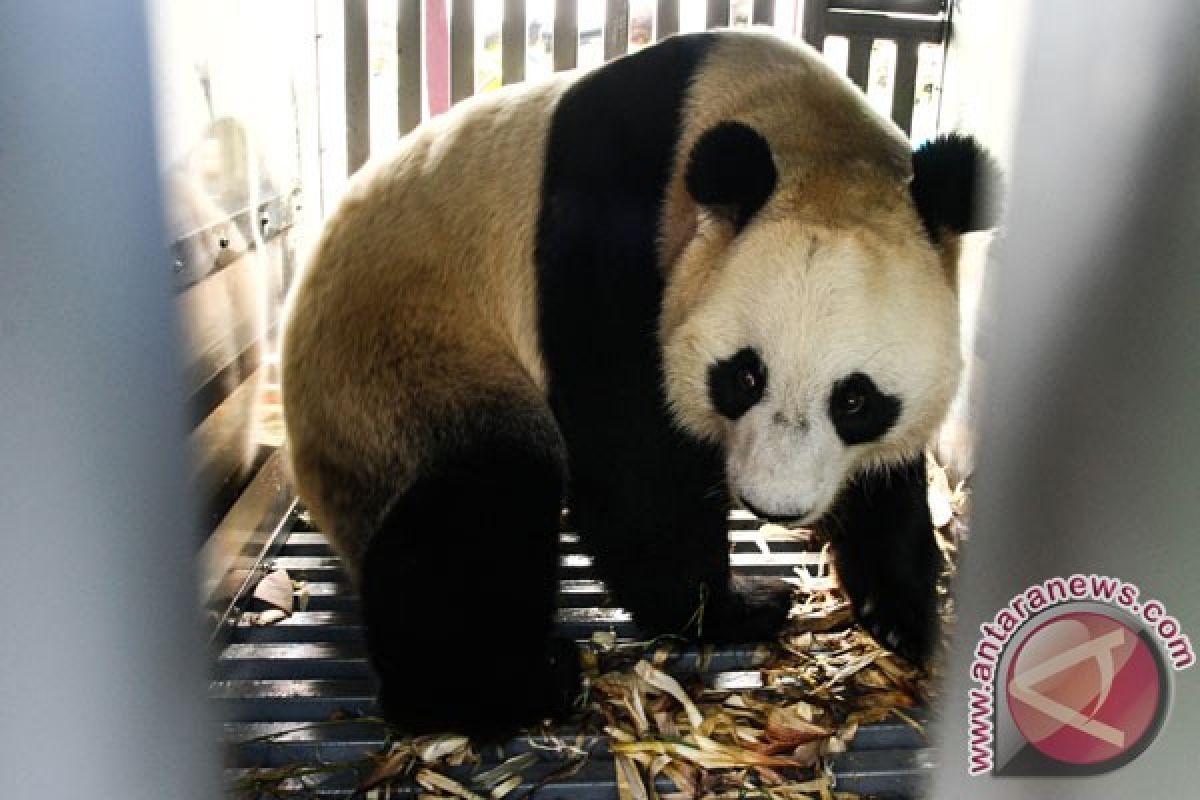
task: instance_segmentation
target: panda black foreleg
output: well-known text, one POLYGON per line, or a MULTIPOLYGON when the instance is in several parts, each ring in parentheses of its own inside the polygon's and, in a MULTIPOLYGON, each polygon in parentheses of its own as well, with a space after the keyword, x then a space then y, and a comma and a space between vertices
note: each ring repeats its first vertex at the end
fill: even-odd
POLYGON ((937 632, 936 597, 939 557, 928 507, 925 461, 923 455, 904 465, 859 476, 843 492, 834 509, 822 525, 829 531, 841 582, 851 599, 858 621, 881 644, 919 664, 926 662, 933 648, 937 632))
POLYGON ((380 706, 386 719, 412 732, 456 731, 487 740, 507 735, 521 726, 566 713, 578 692, 579 658, 573 642, 551 638, 556 585, 558 527, 563 487, 563 458, 556 430, 536 432, 478 434, 446 454, 396 502, 371 544, 364 560, 361 589, 369 655, 380 680, 380 706))
POLYGON ((791 604, 791 588, 780 581, 731 576, 725 506, 694 499, 673 508, 665 492, 648 495, 659 502, 635 515, 589 512, 585 505, 577 515, 584 536, 594 554, 596 567, 615 601, 631 613, 640 631, 646 636, 677 635, 713 643, 772 641, 786 620, 791 604))

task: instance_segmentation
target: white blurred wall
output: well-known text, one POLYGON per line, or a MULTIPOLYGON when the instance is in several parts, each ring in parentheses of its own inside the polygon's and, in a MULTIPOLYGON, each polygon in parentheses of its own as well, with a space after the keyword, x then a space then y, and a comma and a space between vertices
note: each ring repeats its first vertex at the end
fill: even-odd
POLYGON ((167 257, 156 160, 145 25, 141 0, 115 0, 105 3, 5 3, 0 6, 0 453, 0 658, 0 798, 212 798, 217 796, 215 730, 203 700, 207 662, 195 600, 193 505, 185 491, 184 434, 170 263, 167 257))
POLYGON ((1084 779, 994 779, 967 777, 967 694, 969 662, 981 622, 989 620, 1016 593, 1051 576, 1094 572, 1134 582, 1165 605, 1195 642, 1200 635, 1200 491, 1200 335, 1200 41, 1200 6, 1192 0, 1141 3, 1060 0, 1030 5, 1011 161, 1008 223, 992 275, 991 314, 983 336, 986 364, 972 534, 958 578, 959 620, 942 711, 937 798, 1168 798, 1197 796, 1195 742, 1200 730, 1200 672, 1195 668, 1174 675, 1173 703, 1159 738, 1136 761, 1108 775, 1084 779))

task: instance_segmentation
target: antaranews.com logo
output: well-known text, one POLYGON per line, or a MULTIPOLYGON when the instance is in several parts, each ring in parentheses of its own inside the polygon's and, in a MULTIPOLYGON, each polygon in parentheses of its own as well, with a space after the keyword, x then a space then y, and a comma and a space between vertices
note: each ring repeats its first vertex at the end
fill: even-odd
POLYGON ((1170 672, 1191 667, 1196 660, 1190 642, 1178 623, 1156 599, 1140 603, 1140 588, 1116 577, 1076 574, 1067 578, 1055 577, 1025 589, 979 629, 982 634, 974 652, 970 676, 977 685, 969 690, 969 774, 1005 776, 1080 776, 1107 773, 1133 760, 1151 744, 1162 725, 1171 698, 1170 672))

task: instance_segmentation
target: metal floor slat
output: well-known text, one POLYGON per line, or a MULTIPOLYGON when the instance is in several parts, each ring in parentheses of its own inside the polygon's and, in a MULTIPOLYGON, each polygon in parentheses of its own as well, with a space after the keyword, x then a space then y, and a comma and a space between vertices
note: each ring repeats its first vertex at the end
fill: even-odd
MULTIPOLYGON (((209 696, 224 724, 224 739, 229 745, 227 780, 232 784, 255 768, 353 762, 382 750, 385 732, 378 723, 354 722, 353 717, 374 716, 376 680, 367 661, 356 596, 323 536, 299 523, 286 536, 270 564, 307 583, 308 608, 272 625, 254 625, 254 614, 242 613, 216 661, 209 696)), ((921 735, 903 722, 893 721, 863 727, 847 751, 833 761, 838 790, 887 797, 910 797, 919 794, 932 757, 921 735)), ((558 631, 583 641, 599 631, 623 639, 637 635, 628 614, 609 605, 603 584, 591 573, 591 562, 572 533, 562 535, 558 631)), ((806 543, 792 534, 758 530, 758 520, 731 518, 731 559, 736 573, 789 576, 796 565, 814 563, 806 543)), ((704 674, 707 685, 730 689, 755 680, 770 651, 766 647, 742 646, 674 652, 661 667, 674 674, 704 674)), ((604 736, 580 739, 592 751, 590 760, 577 775, 554 783, 546 797, 596 798, 616 796, 615 773, 604 736)), ((354 788, 354 775, 331 774, 309 795, 322 798, 350 797, 354 788)), ((537 747, 537 737, 520 736, 500 748, 484 748, 484 769, 507 757, 537 747)), ((578 732, 565 727, 560 736, 574 740, 578 732)), ((525 776, 535 783, 541 776, 535 769, 525 776)), ((415 787, 392 796, 416 796, 415 787)), ((673 790, 668 781, 658 788, 673 790)))
MULTIPOLYGON (((837 760, 838 791, 867 792, 871 797, 890 798, 915 796, 913 776, 931 770, 934 765, 932 752, 929 748, 914 749, 851 751, 841 755, 837 760)), ((612 762, 601 753, 593 753, 591 758, 575 773, 557 780, 539 796, 577 800, 610 800, 619 796, 612 762)), ((343 772, 331 774, 322 784, 318 796, 322 798, 350 798, 355 796, 356 780, 352 774, 343 772)), ((565 764, 547 760, 532 766, 524 775, 524 780, 513 795, 519 797, 529 790, 545 775, 561 769, 565 764)), ((393 788, 388 798, 412 798, 428 795, 427 791, 415 785, 393 788)), ((476 771, 474 767, 448 769, 447 774, 465 785, 476 771)), ((677 791, 670 780, 660 774, 655 787, 660 794, 677 791)), ((228 770, 227 778, 232 782, 252 773, 249 768, 235 767, 228 770)))
MULTIPOLYGON (((320 737, 278 739, 271 743, 255 742, 241 746, 237 763, 232 770, 286 766, 298 760, 316 763, 349 762, 370 756, 379 751, 378 726, 360 725, 355 727, 339 726, 334 734, 320 737)), ((881 726, 875 737, 865 736, 867 746, 857 747, 839 757, 839 786, 852 779, 863 780, 873 774, 882 782, 885 775, 893 782, 898 782, 896 761, 920 766, 931 757, 931 752, 906 725, 902 732, 881 726)), ((528 752, 546 752, 555 745, 549 737, 538 739, 518 738, 483 754, 490 764, 528 752)), ((230 723, 225 726, 226 737, 260 738, 295 728, 294 723, 230 723)), ((591 758, 611 769, 609 739, 599 736, 571 737, 572 745, 590 754, 591 758)))

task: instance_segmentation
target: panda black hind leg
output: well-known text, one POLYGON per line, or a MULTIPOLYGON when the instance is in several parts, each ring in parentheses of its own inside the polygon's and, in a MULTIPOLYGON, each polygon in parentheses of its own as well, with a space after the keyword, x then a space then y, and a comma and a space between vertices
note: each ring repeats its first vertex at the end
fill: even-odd
POLYGON ((825 525, 831 537, 839 577, 852 602, 858 621, 880 644, 921 665, 927 661, 936 642, 938 628, 936 610, 936 584, 940 559, 927 502, 925 458, 920 454, 912 462, 883 471, 874 471, 858 476, 844 491, 825 525))
POLYGON ((568 710, 578 690, 579 658, 572 642, 551 638, 556 584, 558 529, 564 479, 564 453, 560 436, 547 408, 513 407, 502 399, 463 408, 458 421, 445 424, 438 451, 420 477, 389 510, 364 557, 361 588, 369 654, 381 681, 380 702, 385 718, 407 730, 417 732, 453 730, 487 740, 568 710))

